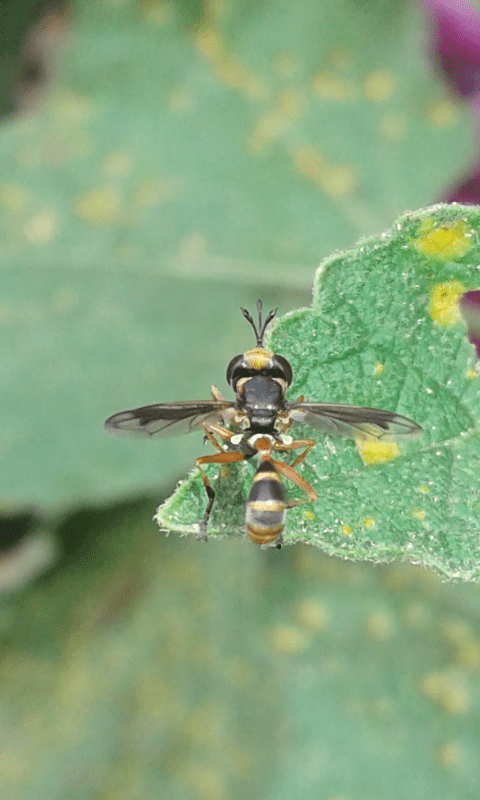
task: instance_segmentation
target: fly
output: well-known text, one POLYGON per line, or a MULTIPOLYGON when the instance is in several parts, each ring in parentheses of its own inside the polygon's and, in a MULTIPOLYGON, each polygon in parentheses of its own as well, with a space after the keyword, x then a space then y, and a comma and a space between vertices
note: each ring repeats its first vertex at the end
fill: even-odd
POLYGON ((234 401, 226 400, 216 386, 211 386, 211 400, 164 403, 145 406, 117 413, 105 420, 107 432, 148 437, 155 435, 170 436, 200 430, 215 449, 215 453, 197 458, 195 463, 200 472, 207 497, 207 506, 199 527, 199 538, 207 540, 207 529, 215 493, 202 466, 215 463, 223 467, 258 456, 259 463, 253 478, 245 509, 245 526, 251 541, 261 544, 272 544, 280 549, 287 510, 304 502, 314 502, 318 497, 317 492, 297 473, 296 468, 305 458, 315 443, 315 439, 305 438, 294 439, 286 433, 293 423, 308 425, 330 435, 387 441, 418 437, 423 429, 411 420, 394 412, 361 406, 305 401, 303 395, 291 403, 285 395, 294 375, 288 359, 265 348, 263 343, 266 329, 276 315, 276 309, 270 311, 263 322, 261 300, 257 304, 258 326, 247 309, 241 309, 243 315, 252 327, 256 338, 256 347, 234 357, 227 366, 226 378, 235 395, 234 401), (282 479, 288 480, 299 488, 306 496, 299 499, 287 500, 282 479), (300 451, 291 465, 274 457, 277 452, 300 451))

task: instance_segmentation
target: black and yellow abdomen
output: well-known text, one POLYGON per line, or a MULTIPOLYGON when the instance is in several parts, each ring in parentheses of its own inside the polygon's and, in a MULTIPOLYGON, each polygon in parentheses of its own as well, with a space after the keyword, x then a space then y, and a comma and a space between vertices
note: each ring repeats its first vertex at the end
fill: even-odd
POLYGON ((286 515, 286 502, 283 484, 271 460, 264 457, 256 471, 246 504, 245 517, 245 523, 248 534, 253 542, 261 544, 267 544, 280 536, 285 525, 286 515))

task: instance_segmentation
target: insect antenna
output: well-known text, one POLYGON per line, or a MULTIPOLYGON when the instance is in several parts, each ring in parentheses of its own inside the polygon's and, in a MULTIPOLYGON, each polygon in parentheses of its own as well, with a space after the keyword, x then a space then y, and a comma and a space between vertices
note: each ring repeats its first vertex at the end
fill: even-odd
POLYGON ((242 313, 247 320, 251 325, 254 331, 256 338, 256 345, 261 347, 263 344, 263 340, 266 329, 269 324, 276 315, 277 309, 272 309, 268 314, 262 326, 262 302, 259 298, 257 302, 258 324, 258 329, 255 324, 251 315, 245 308, 241 308, 242 313))

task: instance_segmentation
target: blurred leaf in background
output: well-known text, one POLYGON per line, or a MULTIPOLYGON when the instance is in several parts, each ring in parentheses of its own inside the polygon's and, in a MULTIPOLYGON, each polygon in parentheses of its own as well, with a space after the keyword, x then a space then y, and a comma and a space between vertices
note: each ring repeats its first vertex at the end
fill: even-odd
POLYGON ((32 501, 52 509, 134 493, 168 483, 192 462, 194 446, 179 439, 164 453, 136 442, 114 443, 102 434, 101 421, 114 411, 152 402, 208 397, 211 381, 223 385, 224 365, 246 340, 237 307, 250 305, 259 297, 286 310, 306 299, 318 259, 368 233, 379 232, 401 211, 428 203, 466 162, 468 137, 463 114, 439 90, 424 60, 421 15, 409 4, 376 0, 366 9, 349 0, 334 4, 267 2, 192 7, 173 3, 104 3, 85 0, 73 6, 72 27, 55 86, 40 116, 9 120, 0 131, 0 156, 3 166, 0 185, 2 289, 0 355, 3 371, 0 400, 7 427, 0 454, 0 496, 13 505, 32 501))
POLYGON ((268 554, 244 541, 225 541, 220 547, 172 537, 158 539, 151 517, 155 505, 198 455, 196 436, 171 441, 166 448, 107 438, 100 426, 109 413, 144 403, 208 396, 211 381, 222 387, 226 361, 245 347, 245 330, 238 306, 252 307, 259 296, 282 312, 307 304, 314 270, 320 259, 388 226, 403 211, 428 205, 468 166, 467 116, 438 89, 425 58, 423 16, 409 4, 393 2, 178 2, 80 1, 72 5, 70 33, 52 92, 40 115, 9 120, 0 132, 1 399, 4 422, 0 468, 2 501, 18 508, 35 501, 50 512, 77 507, 57 528, 66 556, 46 579, 0 603, 0 724, 2 729, 0 784, 8 800, 121 800, 267 798, 403 798, 423 795, 448 800, 476 797, 478 781, 480 627, 477 594, 469 587, 444 587, 431 574, 408 567, 371 567, 328 558, 302 546, 268 554), (98 502, 150 490, 156 497, 108 508, 98 502))
POLYGON ((152 533, 150 501, 103 513, 82 511, 64 521, 70 537, 79 531, 84 541, 53 575, 10 604, 0 604, 3 645, 0 663, 1 784, 7 800, 127 800, 169 798, 177 800, 245 800, 246 796, 272 800, 343 798, 403 800, 433 794, 439 800, 474 798, 480 779, 478 752, 480 639, 477 593, 467 586, 443 586, 430 572, 403 565, 373 567, 334 560, 305 545, 267 553, 239 540, 227 540, 217 547, 175 537, 158 540, 152 533))

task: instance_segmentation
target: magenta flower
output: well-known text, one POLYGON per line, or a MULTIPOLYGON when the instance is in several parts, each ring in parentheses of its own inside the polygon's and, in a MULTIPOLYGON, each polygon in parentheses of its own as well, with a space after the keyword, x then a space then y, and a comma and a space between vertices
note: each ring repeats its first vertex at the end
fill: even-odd
MULTIPOLYGON (((429 46, 431 55, 448 84, 452 92, 468 99, 476 122, 477 142, 480 138, 478 134, 480 119, 480 15, 474 6, 460 0, 421 0, 431 22, 431 26, 429 46)), ((468 174, 461 177, 456 185, 450 189, 442 199, 446 201, 476 204, 480 203, 480 155, 477 156, 468 174)))

